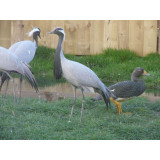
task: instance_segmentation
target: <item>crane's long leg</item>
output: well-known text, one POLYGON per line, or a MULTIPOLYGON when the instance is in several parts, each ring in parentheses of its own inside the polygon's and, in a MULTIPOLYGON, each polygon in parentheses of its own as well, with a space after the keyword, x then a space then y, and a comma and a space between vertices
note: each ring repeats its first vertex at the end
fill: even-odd
POLYGON ((81 88, 82 96, 82 104, 81 113, 81 117, 80 122, 82 122, 82 119, 84 107, 84 102, 85 102, 83 90, 81 88))
MULTIPOLYGON (((1 79, 0 83, 2 83, 2 72, 0 70, 0 79, 1 79)), ((0 86, 0 92, 2 87, 3 86, 0 86)))
POLYGON ((23 78, 21 74, 20 76, 20 94, 19 98, 21 98, 22 88, 22 84, 23 78))
POLYGON ((9 79, 8 77, 7 79, 7 83, 5 91, 5 97, 6 97, 8 89, 9 79))
POLYGON ((8 75, 10 79, 13 84, 13 91, 14 97, 14 101, 17 102, 16 96, 15 89, 14 79, 12 78, 8 72, 4 71, 2 72, 4 72, 8 75))
POLYGON ((71 119, 73 112, 76 102, 76 87, 73 86, 74 98, 73 105, 71 110, 70 119, 69 117, 69 122, 71 122, 71 119))
POLYGON ((15 87, 14 80, 12 77, 10 78, 12 83, 13 83, 13 90, 14 96, 14 100, 17 104, 16 94, 15 91, 15 87))

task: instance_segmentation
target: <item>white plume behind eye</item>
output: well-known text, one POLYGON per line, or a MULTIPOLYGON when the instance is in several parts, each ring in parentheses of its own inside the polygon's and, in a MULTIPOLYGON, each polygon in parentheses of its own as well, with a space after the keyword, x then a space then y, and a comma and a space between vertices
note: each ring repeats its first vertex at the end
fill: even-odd
POLYGON ((59 30, 59 32, 61 32, 64 36, 64 41, 65 39, 65 34, 64 30, 59 30))
POLYGON ((32 28, 34 29, 32 30, 28 33, 28 37, 32 36, 34 32, 38 32, 36 31, 40 32, 40 30, 39 29, 35 27, 36 28, 32 28))

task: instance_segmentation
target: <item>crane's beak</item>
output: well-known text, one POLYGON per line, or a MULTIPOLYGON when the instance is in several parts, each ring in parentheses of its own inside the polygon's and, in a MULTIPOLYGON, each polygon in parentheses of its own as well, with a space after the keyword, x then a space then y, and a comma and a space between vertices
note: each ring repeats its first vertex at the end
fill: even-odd
POLYGON ((52 32, 48 32, 48 34, 54 34, 54 31, 50 31, 52 32))
POLYGON ((55 34, 55 29, 49 32, 47 33, 50 34, 55 34))
POLYGON ((39 35, 38 35, 41 40, 41 38, 40 33, 39 35))
POLYGON ((143 75, 145 76, 149 76, 151 75, 144 70, 143 75))

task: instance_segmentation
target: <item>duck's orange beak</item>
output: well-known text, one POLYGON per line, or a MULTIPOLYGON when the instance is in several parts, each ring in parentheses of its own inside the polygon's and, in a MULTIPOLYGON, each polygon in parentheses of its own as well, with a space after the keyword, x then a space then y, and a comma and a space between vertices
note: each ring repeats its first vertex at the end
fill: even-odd
POLYGON ((143 75, 148 76, 149 76, 151 75, 144 70, 143 75))

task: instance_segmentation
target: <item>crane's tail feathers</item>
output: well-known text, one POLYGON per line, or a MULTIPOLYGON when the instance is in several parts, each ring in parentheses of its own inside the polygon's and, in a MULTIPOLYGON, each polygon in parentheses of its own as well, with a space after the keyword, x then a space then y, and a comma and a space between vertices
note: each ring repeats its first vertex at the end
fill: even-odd
POLYGON ((3 86, 0 86, 0 92, 2 87, 3 86))
POLYGON ((102 91, 102 96, 104 100, 107 107, 107 109, 110 104, 110 97, 108 92, 107 91, 105 92, 102 91))
POLYGON ((38 88, 37 83, 34 76, 30 70, 25 64, 24 67, 24 76, 26 76, 30 83, 33 88, 35 88, 36 92, 39 92, 38 88))
POLYGON ((116 100, 116 96, 105 86, 106 90, 109 94, 109 97, 115 98, 116 100))
POLYGON ((25 62, 22 62, 29 68, 31 68, 31 66, 25 62))

